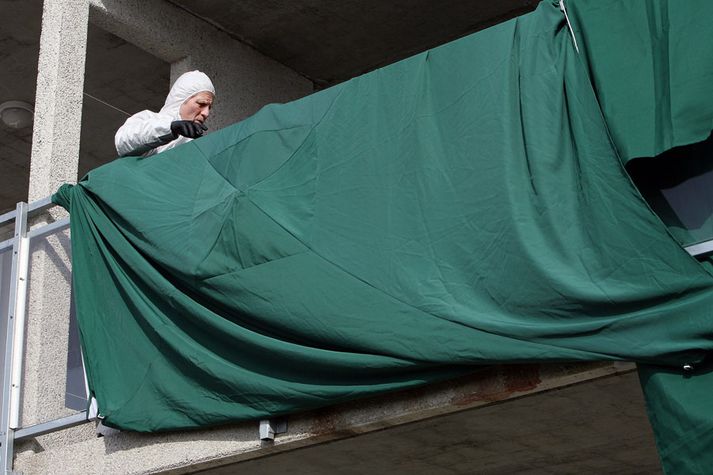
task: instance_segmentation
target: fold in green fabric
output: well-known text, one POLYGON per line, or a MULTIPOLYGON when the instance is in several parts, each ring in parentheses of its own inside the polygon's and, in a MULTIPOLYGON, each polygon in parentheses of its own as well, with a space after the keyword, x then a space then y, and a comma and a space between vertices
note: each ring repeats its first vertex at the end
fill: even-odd
POLYGON ((713 31, 710 24, 713 17, 713 3, 709 0, 566 0, 566 5, 596 92, 613 139, 624 161, 640 157, 654 157, 672 148, 702 141, 708 137, 713 129, 713 31))
POLYGON ((650 365, 639 365, 639 376, 646 400, 648 415, 656 437, 656 442, 664 471, 669 474, 693 474, 706 475, 710 473, 713 466, 713 404, 711 396, 713 392, 713 362, 709 361, 693 368, 690 372, 650 365))
POLYGON ((180 429, 283 414, 448 378, 492 362, 626 360, 661 365, 676 373, 684 364, 698 365, 712 349, 713 277, 682 249, 632 186, 611 143, 584 62, 576 53, 561 11, 544 1, 535 12, 421 54, 289 104, 269 106, 247 120, 152 158, 124 157, 89 173, 77 186, 63 186, 53 199, 70 211, 76 306, 90 389, 108 426, 140 431, 180 429))
MULTIPOLYGON (((617 0, 568 0, 567 7, 591 76, 591 80, 611 134, 623 160, 638 181, 642 192, 659 213, 673 235, 684 245, 711 238, 710 171, 713 161, 710 136, 713 125, 713 29, 710 21, 713 16, 713 2, 706 0, 651 0, 632 2, 617 0), (675 197, 679 202, 688 194, 685 224, 664 197, 683 182, 688 191, 675 197)), ((639 365, 640 377, 664 470, 672 474, 690 473, 709 474, 713 467, 713 364, 707 362, 685 375, 679 370, 646 365, 639 365)), ((705 263, 711 270, 713 261, 709 258, 705 263)), ((670 317, 672 322, 680 316, 674 313, 670 317)))

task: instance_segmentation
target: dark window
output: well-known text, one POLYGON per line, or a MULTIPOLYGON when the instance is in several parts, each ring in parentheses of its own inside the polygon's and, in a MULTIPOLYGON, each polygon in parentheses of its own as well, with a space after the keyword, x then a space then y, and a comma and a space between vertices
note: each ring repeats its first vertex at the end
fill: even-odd
POLYGON ((679 241, 685 245, 713 239, 713 134, 705 141, 672 149, 656 157, 650 158, 634 159, 627 166, 629 173, 645 199, 679 241))

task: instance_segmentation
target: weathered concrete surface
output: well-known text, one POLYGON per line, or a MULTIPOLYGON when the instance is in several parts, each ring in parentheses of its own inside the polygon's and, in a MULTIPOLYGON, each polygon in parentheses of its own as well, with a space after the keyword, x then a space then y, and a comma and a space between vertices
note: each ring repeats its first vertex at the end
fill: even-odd
MULTIPOLYGON (((82 98, 88 10, 86 0, 44 0, 37 78, 37 90, 28 201, 44 197, 54 192, 62 183, 76 181, 79 148, 82 98)), ((64 408, 64 395, 71 282, 71 264, 68 230, 47 238, 34 241, 31 246, 24 375, 21 424, 25 426, 70 414, 74 411, 64 408)), ((51 213, 46 213, 33 221, 34 227, 67 215, 56 207, 51 213)), ((50 436, 64 444, 72 434, 57 433, 50 436)), ((84 437, 92 437, 89 426, 75 430, 75 434, 84 431, 84 437)), ((29 442, 33 448, 40 449, 36 443, 29 442)))
POLYGON ((400 464, 416 473, 473 473, 463 469, 472 457, 483 458, 483 454, 471 453, 470 446, 490 446, 489 464, 496 468, 516 461, 509 452, 496 449, 498 443, 519 440, 517 450, 521 460, 537 459, 541 466, 562 464, 594 459, 607 450, 605 445, 626 447, 596 466, 604 473, 637 464, 656 468, 657 462, 632 364, 602 364, 496 366, 483 368, 472 375, 448 382, 371 398, 289 417, 288 431, 269 444, 259 443, 257 421, 201 431, 148 435, 121 432, 107 437, 86 439, 80 436, 57 443, 41 436, 36 443, 44 450, 34 452, 27 450, 17 456, 15 468, 26 473, 49 473, 56 467, 63 467, 63 473, 142 473, 161 472, 181 474, 204 470, 214 473, 277 473, 277 469, 292 466, 290 473, 334 473, 335 465, 345 467, 357 463, 358 471, 341 471, 337 473, 368 473, 370 457, 375 465, 380 459, 398 469, 400 464), (458 455, 437 457, 430 444, 462 452, 458 455), (570 446, 574 432, 592 434, 570 446), (520 397, 542 393, 536 402, 528 403, 520 397), (377 459, 360 450, 375 450, 384 444, 377 459), (430 472, 435 463, 445 467, 439 472, 430 472), (564 388, 572 385, 578 388, 572 396, 564 388), (602 381, 606 377, 614 377, 609 384, 602 381), (403 461, 414 459, 413 465, 403 461))
POLYGON ((37 89, 28 199, 31 201, 45 197, 54 192, 59 183, 76 180, 78 159, 83 86, 88 12, 88 6, 85 0, 46 0, 44 6, 37 78, 37 89))
MULTIPOLYGON (((391 473, 420 475, 459 474, 646 474, 660 473, 658 458, 641 400, 640 387, 634 373, 595 380, 550 391, 527 395, 504 403, 469 409, 446 415, 322 444, 200 472, 207 475, 224 475, 236 473, 310 475, 332 474, 351 475, 391 473)), ((511 382, 519 381, 518 386, 537 380, 513 375, 511 382)), ((494 388, 492 395, 474 395, 477 399, 503 395, 500 390, 494 388)))
MULTIPOLYGON (((21 3, 16 1, 0 0, 0 11, 3 18, 12 18, 12 21, 0 21, 0 104, 9 101, 21 101, 34 105, 42 10, 42 3, 38 0, 26 0, 21 3)), ((29 174, 29 161, 32 145, 32 128, 12 129, 0 123, 0 166, 3 170, 0 174, 0 214, 13 209, 16 202, 27 199, 29 174)))
POLYGON ((130 115, 145 109, 157 111, 162 107, 170 84, 171 65, 137 47, 131 43, 108 32, 90 22, 88 30, 84 99, 82 107, 83 124, 81 136, 79 169, 78 178, 83 176, 89 171, 116 158, 114 134, 130 115))
POLYGON ((213 0, 209 2, 198 0, 169 0, 213 23, 272 58, 303 74, 322 86, 336 83, 433 47, 532 10, 539 2, 535 0, 508 0, 486 1, 460 0, 339 0, 295 0, 290 2, 271 0, 213 0))
POLYGON ((292 70, 237 41, 222 31, 179 8, 162 1, 142 2, 126 0, 89 0, 91 5, 91 19, 93 23, 171 64, 171 82, 188 70, 199 69, 208 74, 214 82, 217 94, 216 106, 209 118, 211 130, 219 129, 238 121, 252 114, 267 103, 276 102, 287 102, 313 92, 313 83, 292 70))
MULTIPOLYGON (((45 0, 37 77, 37 89, 28 199, 32 201, 52 194, 62 183, 76 181, 79 147, 82 97, 88 9, 85 0, 45 0)), ((64 387, 66 364, 71 267, 68 238, 65 232, 58 238, 54 236, 32 244, 28 293, 28 322, 27 326, 23 392, 22 424, 26 425, 65 415, 70 412, 64 408, 64 387)), ((35 220, 34 225, 45 223, 67 214, 56 208, 52 214, 48 213, 35 220)))

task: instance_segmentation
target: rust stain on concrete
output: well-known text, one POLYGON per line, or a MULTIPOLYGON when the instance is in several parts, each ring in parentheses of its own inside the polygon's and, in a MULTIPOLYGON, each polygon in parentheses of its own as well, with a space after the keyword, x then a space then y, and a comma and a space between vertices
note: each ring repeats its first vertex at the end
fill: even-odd
POLYGON ((504 372, 504 381, 506 389, 512 393, 517 392, 524 392, 536 389, 541 382, 540 373, 540 366, 535 364, 524 364, 520 365, 508 366, 504 372))
POLYGON ((488 371, 483 371, 477 374, 479 387, 476 391, 454 398, 451 403, 458 406, 466 406, 481 402, 495 402, 507 399, 516 393, 532 391, 538 387, 541 382, 539 365, 531 364, 495 366, 488 371))
POLYGON ((310 433, 316 436, 334 433, 337 428, 337 423, 334 411, 330 408, 324 408, 313 411, 314 417, 310 429, 310 433))

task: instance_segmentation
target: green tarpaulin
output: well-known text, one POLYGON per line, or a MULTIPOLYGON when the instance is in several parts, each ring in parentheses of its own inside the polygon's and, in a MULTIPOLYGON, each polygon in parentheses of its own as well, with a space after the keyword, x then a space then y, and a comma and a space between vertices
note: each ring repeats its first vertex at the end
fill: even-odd
POLYGON ((674 147, 701 141, 707 138, 713 129, 713 29, 710 22, 713 17, 713 2, 707 0, 568 0, 566 5, 596 92, 613 139, 624 161, 640 157, 652 157, 674 147))
MULTIPOLYGON (((573 0, 567 2, 575 33, 580 40, 581 50, 589 69, 591 80, 614 142, 647 198, 680 243, 687 244, 712 238, 713 220, 710 171, 713 166, 713 141, 709 137, 713 127, 713 3, 709 0, 658 0, 636 1, 608 0, 573 0), (673 198, 687 201, 679 206, 687 211, 688 222, 684 224, 664 196, 665 190, 686 181, 690 191, 673 198)), ((706 474, 713 472, 713 362, 696 366, 695 374, 684 374, 676 369, 647 366, 639 366, 641 380, 664 469, 669 473, 687 473, 706 474)), ((709 338, 713 338, 713 320, 709 318, 707 325, 709 338)), ((672 322, 680 316, 671 314, 672 322)))
MULTIPOLYGON (((659 365, 678 377, 686 363, 698 367, 713 348, 713 277, 680 246, 631 185, 610 139, 583 55, 577 55, 561 11, 550 2, 542 2, 537 11, 286 105, 270 105, 249 119, 178 148, 147 159, 127 157, 92 171, 78 186, 61 188, 54 199, 70 210, 76 306, 90 387, 108 426, 141 431, 179 429, 282 414, 451 377, 491 362, 625 360, 659 365)), ((710 434, 712 413, 700 426, 710 434)))

